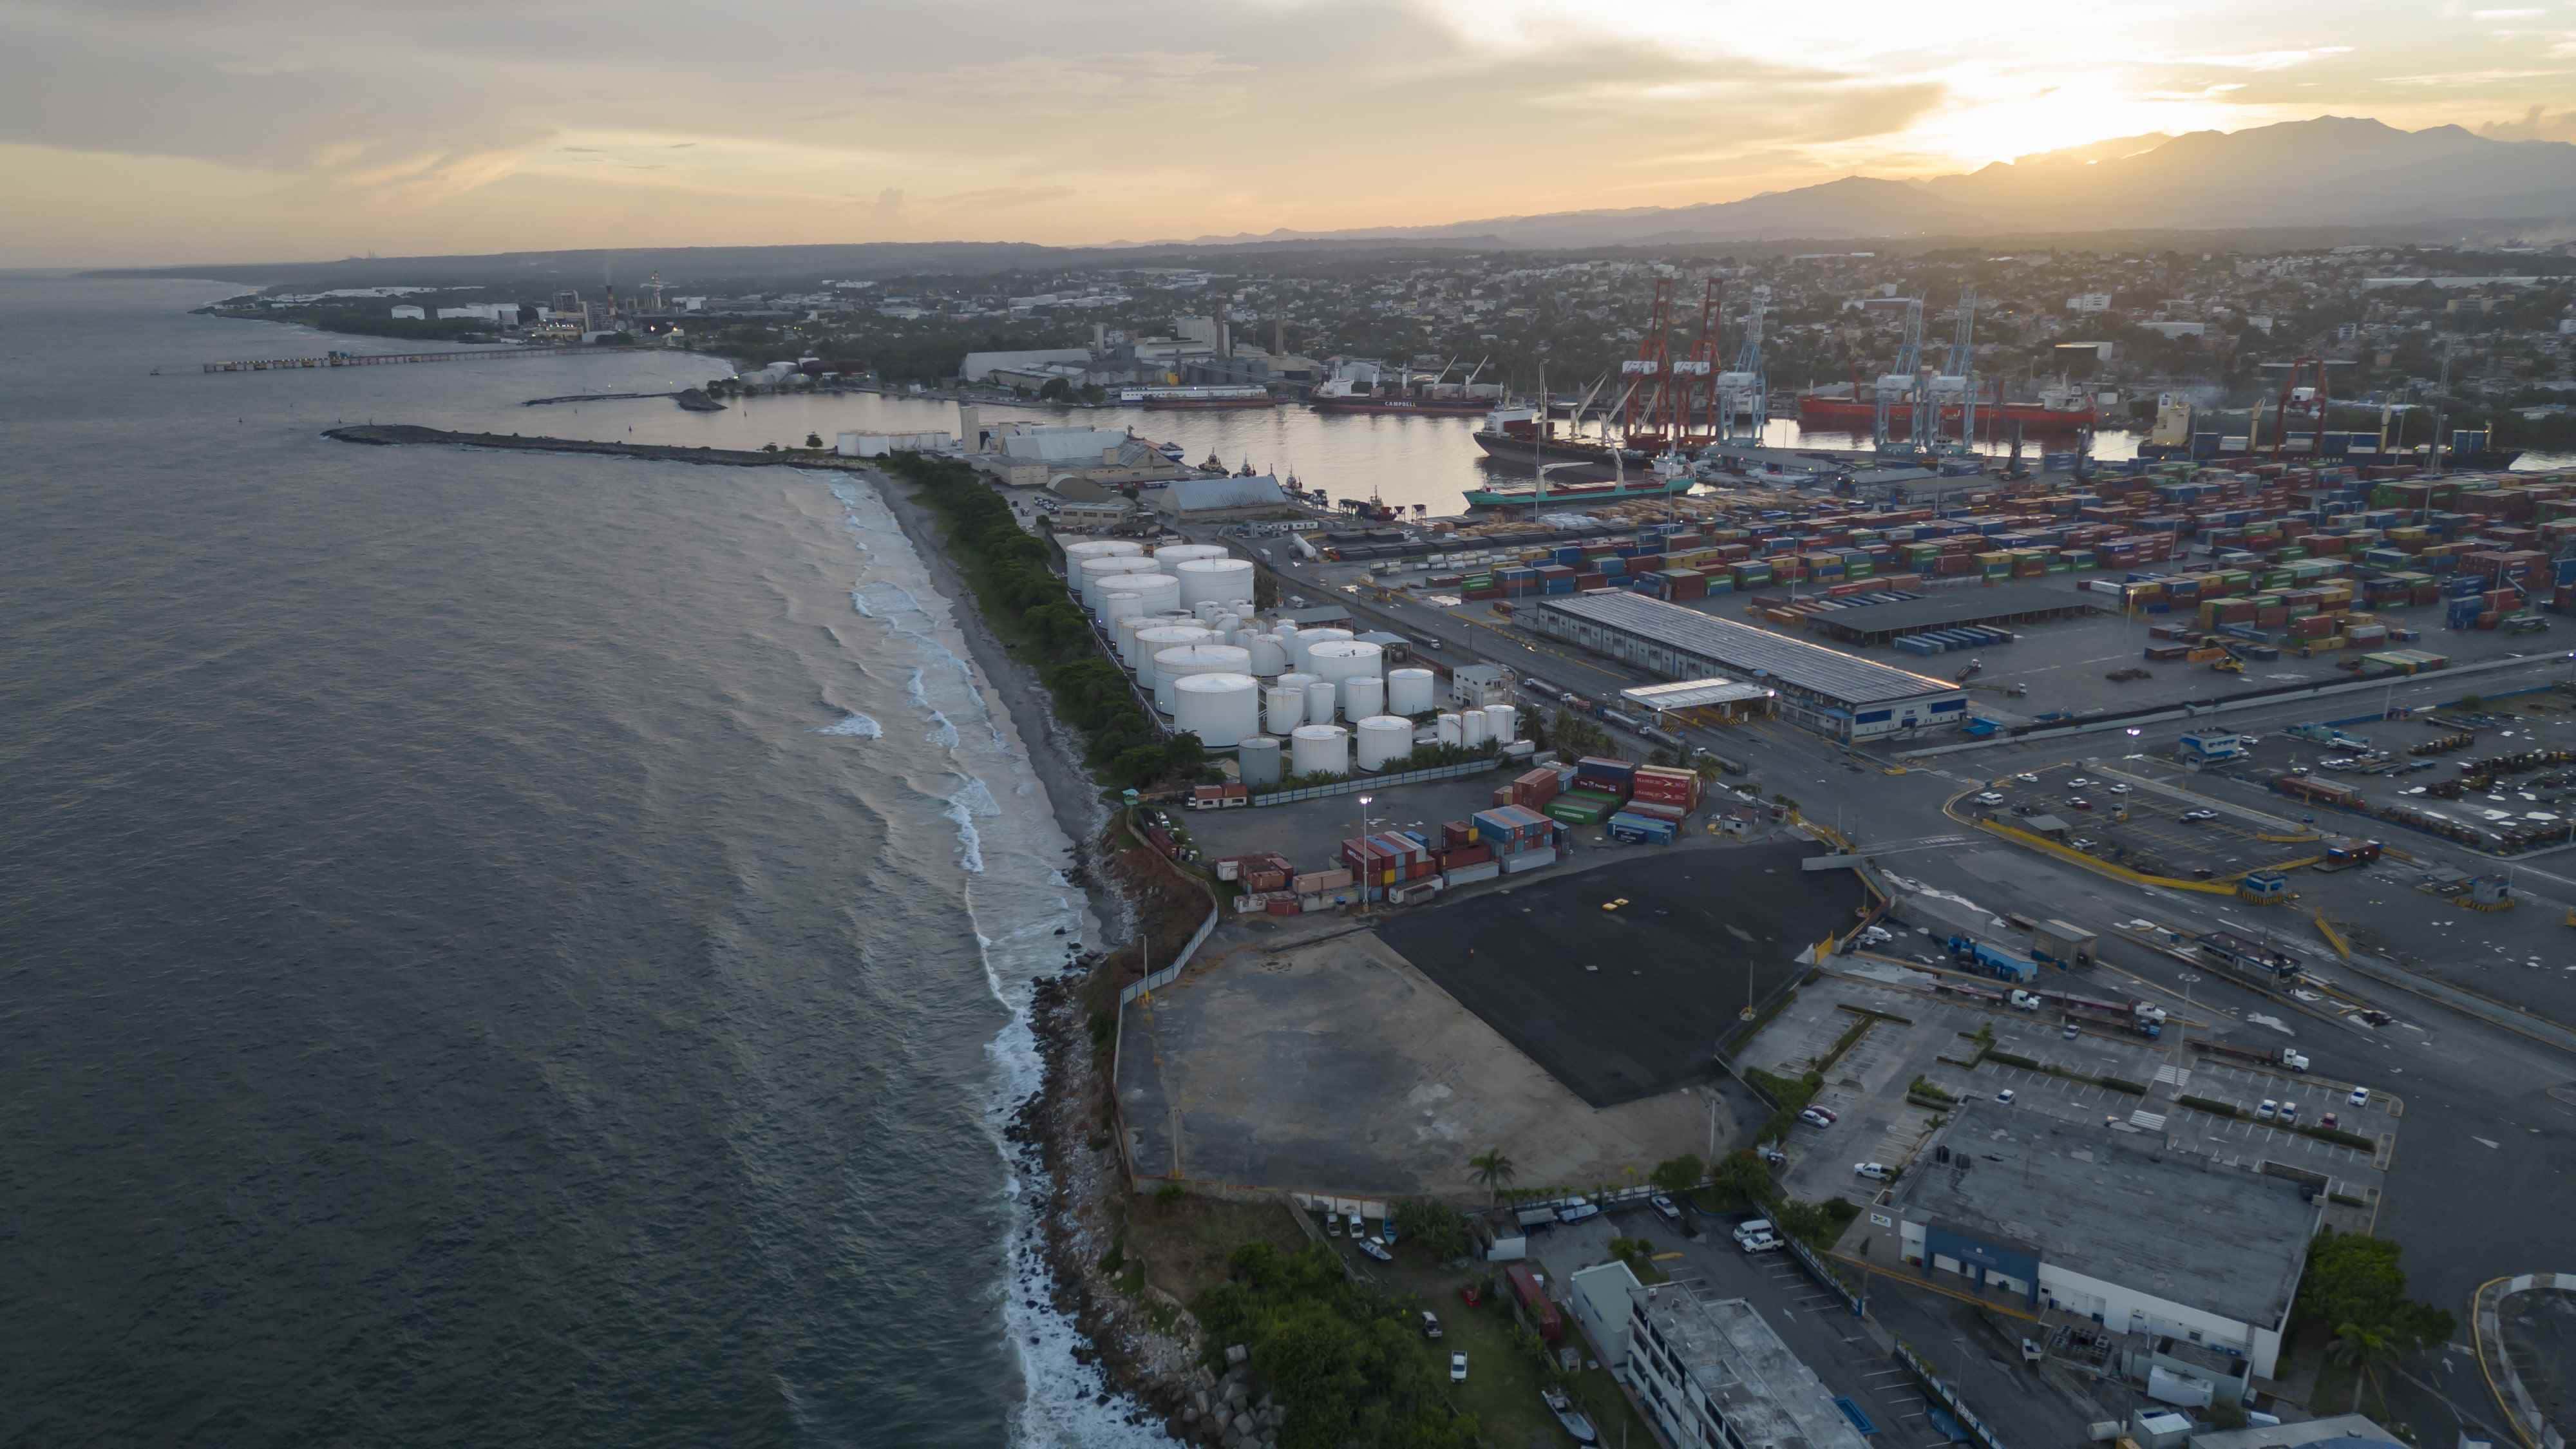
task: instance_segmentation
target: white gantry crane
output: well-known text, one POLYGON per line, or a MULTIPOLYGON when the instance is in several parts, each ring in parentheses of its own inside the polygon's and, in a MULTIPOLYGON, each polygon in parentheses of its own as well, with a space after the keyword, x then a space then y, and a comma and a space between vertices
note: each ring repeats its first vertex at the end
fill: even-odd
POLYGON ((1768 392, 1762 357, 1763 325, 1769 297, 1768 287, 1755 287, 1752 292, 1743 337, 1732 368, 1717 375, 1714 382, 1717 405, 1716 431, 1719 442, 1759 443, 1767 420, 1768 392))
POLYGON ((1876 380, 1873 437, 1874 450, 1882 455, 1900 453, 1910 456, 1921 451, 1925 430, 1922 419, 1927 399, 1922 396, 1922 367, 1923 301, 1920 297, 1907 300, 1903 339, 1894 367, 1876 380), (1894 443, 1891 425, 1892 408, 1900 398, 1910 399, 1909 443, 1901 447, 1894 443))

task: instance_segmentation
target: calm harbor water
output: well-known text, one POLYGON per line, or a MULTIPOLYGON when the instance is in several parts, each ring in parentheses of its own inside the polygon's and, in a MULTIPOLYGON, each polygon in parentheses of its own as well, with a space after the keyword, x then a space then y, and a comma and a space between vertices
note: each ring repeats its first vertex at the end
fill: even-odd
POLYGON ((222 285, 0 280, 0 577, 0 941, 0 1224, 11 1312, 0 1316, 0 1444, 1119 1445, 1161 1440, 1125 1422, 1026 1285, 1028 1215, 999 1130, 1036 1071, 1021 1007, 1075 941, 1096 938, 1012 721, 996 713, 919 561, 865 483, 844 476, 328 442, 315 434, 338 418, 494 428, 569 418, 522 397, 652 386, 668 359, 613 358, 214 376, 151 367, 382 345, 184 315, 222 285))

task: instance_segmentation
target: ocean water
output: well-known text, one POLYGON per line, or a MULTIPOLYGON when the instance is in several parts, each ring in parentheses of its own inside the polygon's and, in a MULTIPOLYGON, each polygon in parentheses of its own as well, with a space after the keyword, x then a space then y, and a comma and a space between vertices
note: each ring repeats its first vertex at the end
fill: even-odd
POLYGON ((367 417, 513 430, 525 396, 647 387, 671 359, 621 357, 204 377, 199 359, 398 348, 184 315, 226 286, 0 278, 0 1032, 0 1443, 1106 1445, 1160 1442, 1110 1404, 1034 1288, 1029 1195, 1000 1133, 1037 1074, 1024 1010, 1034 983, 1097 935, 1017 732, 964 652, 952 612, 868 485, 839 475, 328 443, 318 429, 367 417))

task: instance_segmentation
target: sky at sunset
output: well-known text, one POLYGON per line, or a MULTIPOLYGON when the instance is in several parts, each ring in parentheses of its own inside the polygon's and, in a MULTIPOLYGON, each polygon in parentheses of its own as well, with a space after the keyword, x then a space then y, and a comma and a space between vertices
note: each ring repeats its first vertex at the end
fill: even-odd
POLYGON ((1570 0, 1069 0, 675 5, 666 0, 437 0, 400 6, 270 0, 11 0, 0 27, 0 265, 137 264, 615 246, 963 239, 1078 243, 1437 222, 1546 211, 1718 202, 1848 175, 1928 176, 2112 137, 2253 126, 2326 114, 2369 116, 2409 129, 2453 122, 2502 139, 2576 140, 2576 2, 2497 6, 2350 0, 2330 6, 2249 6, 2212 0, 2096 5, 1997 0, 1957 7, 1864 0, 1813 6, 1570 0))

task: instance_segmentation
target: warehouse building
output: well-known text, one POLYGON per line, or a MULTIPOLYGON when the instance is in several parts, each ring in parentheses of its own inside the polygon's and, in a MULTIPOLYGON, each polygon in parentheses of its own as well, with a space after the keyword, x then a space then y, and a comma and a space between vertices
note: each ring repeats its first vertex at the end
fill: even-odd
POLYGON ((2068 589, 2034 584, 2009 584, 1991 587, 1954 589, 1903 601, 1820 610, 1808 616, 1810 625, 1843 642, 1881 646, 1900 636, 1939 630, 2024 624, 2086 616, 2097 611, 2086 595, 2068 589))
POLYGON ((1624 1357, 1612 1366, 1650 1410, 1669 1443, 1757 1449, 1867 1449, 1867 1441, 1812 1369, 1796 1356, 1746 1299, 1716 1299, 1691 1280, 1628 1288, 1629 1309, 1624 1357))
POLYGON ((2326 1180, 2232 1168, 2170 1146, 2163 1133, 2126 1124, 2081 1125, 1971 1102, 1962 1106, 1916 1158, 1871 1217, 1905 1263, 1935 1281, 1966 1279, 1976 1292, 2044 1311, 2043 1323, 2071 1325, 2102 1344, 2105 1367, 2146 1386, 2151 1397, 2182 1404, 2241 1401, 2250 1376, 2272 1378, 2310 1242, 2321 1220, 2326 1180))
POLYGON ((1713 676, 1764 686, 1776 693, 1779 713, 1795 722, 1843 740, 1867 740, 1960 723, 1967 715, 1967 694, 1958 685, 1852 656, 1827 647, 1723 619, 1627 591, 1597 590, 1572 596, 1540 597, 1523 605, 1519 618, 1532 630, 1638 666, 1672 680, 1703 680, 1713 676))

